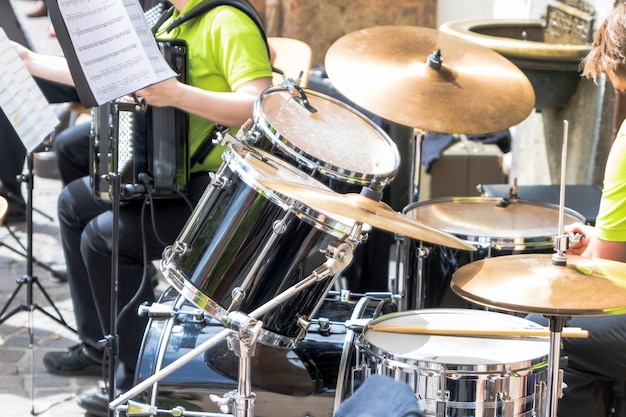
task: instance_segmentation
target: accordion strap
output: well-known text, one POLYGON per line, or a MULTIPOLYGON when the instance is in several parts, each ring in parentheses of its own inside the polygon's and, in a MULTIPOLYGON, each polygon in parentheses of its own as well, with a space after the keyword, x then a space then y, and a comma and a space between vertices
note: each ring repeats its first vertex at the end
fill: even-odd
MULTIPOLYGON (((207 12, 212 9, 219 6, 226 5, 237 8, 246 14, 256 25, 261 33, 266 45, 267 51, 269 57, 269 46, 263 25, 261 19, 256 10, 247 0, 204 0, 194 8, 174 20, 167 29, 168 32, 188 21, 207 12)), ((151 32, 155 33, 162 24, 173 15, 175 8, 173 5, 161 17, 154 25, 151 32)))

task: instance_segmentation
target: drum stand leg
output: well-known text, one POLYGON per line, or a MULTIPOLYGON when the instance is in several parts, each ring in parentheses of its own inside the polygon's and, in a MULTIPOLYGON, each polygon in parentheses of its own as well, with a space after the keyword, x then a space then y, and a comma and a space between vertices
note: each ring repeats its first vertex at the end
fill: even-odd
POLYGON ((550 325, 550 349, 548 359, 548 391, 547 400, 542 415, 545 417, 556 417, 558 400, 561 396, 562 380, 562 374, 559 370, 561 338, 561 333, 565 324, 569 321, 569 317, 559 316, 548 317, 550 325))

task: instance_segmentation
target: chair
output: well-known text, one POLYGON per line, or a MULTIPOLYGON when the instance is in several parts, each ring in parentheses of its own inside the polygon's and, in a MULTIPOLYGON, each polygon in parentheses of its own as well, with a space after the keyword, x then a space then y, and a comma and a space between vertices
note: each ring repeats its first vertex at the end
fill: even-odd
MULTIPOLYGON (((268 42, 270 46, 275 52, 275 57, 272 65, 283 72, 285 76, 296 79, 301 71, 303 73, 299 87, 307 87, 312 63, 312 48, 306 43, 297 39, 282 37, 268 37, 268 42)), ((273 79, 273 84, 276 85, 281 83, 283 79, 283 75, 276 73, 273 79)))
POLYGON ((0 225, 1 225, 7 213, 8 209, 8 203, 6 199, 4 197, 0 196, 0 225))

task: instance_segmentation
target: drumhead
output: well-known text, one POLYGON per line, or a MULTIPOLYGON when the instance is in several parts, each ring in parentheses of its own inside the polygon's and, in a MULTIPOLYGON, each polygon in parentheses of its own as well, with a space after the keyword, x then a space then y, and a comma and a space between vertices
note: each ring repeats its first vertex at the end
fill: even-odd
POLYGON ((311 169, 316 169, 323 174, 345 182, 368 185, 374 182, 384 185, 391 181, 397 173, 400 162, 400 156, 396 146, 386 133, 365 116, 337 100, 318 92, 310 90, 304 90, 310 105, 318 111, 312 113, 297 102, 289 92, 283 89, 270 89, 263 94, 255 104, 254 111, 255 122, 278 148, 311 169))
MULTIPOLYGON (((559 207, 555 205, 521 199, 513 200, 509 206, 505 208, 497 207, 502 198, 472 197, 452 197, 419 202, 408 206, 404 209, 405 214, 427 225, 452 234, 462 239, 480 244, 490 244, 494 247, 504 248, 522 246, 552 246, 554 236, 558 233, 559 219, 559 207)), ((576 222, 584 222, 584 216, 566 207, 564 211, 564 224, 576 222)))
POLYGON ((322 189, 326 191, 331 191, 326 186, 303 172, 272 155, 259 149, 245 148, 238 150, 231 147, 224 151, 224 158, 232 170, 248 185, 269 200, 286 210, 290 209, 300 218, 320 229, 339 237, 348 236, 354 225, 354 220, 332 213, 310 207, 304 204, 290 199, 259 183, 258 179, 265 178, 284 180, 322 189))
POLYGON ((488 372, 496 370, 519 370, 526 369, 546 361, 549 350, 549 338, 520 338, 472 337, 445 335, 434 335, 395 333, 374 330, 370 327, 376 324, 432 325, 431 326, 480 329, 508 329, 542 327, 535 323, 519 317, 490 311, 463 309, 429 309, 387 314, 369 323, 359 341, 359 345, 370 355, 409 366, 440 371, 471 372, 488 372))

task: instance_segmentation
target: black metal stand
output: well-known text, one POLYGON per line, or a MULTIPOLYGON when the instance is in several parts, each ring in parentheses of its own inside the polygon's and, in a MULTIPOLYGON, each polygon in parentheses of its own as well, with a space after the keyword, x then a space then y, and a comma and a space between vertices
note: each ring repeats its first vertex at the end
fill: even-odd
MULTIPOLYGON (((110 164, 112 168, 106 179, 109 185, 109 196, 112 206, 113 221, 112 228, 112 240, 110 312, 109 334, 105 336, 103 343, 108 359, 107 391, 109 403, 116 399, 116 381, 117 361, 119 354, 119 339, 117 330, 118 312, 117 306, 118 302, 119 268, 119 212, 121 196, 121 180, 118 167, 119 159, 119 117, 112 117, 115 122, 110 137, 99 137, 98 140, 110 140, 110 164)), ((130 103, 120 101, 108 103, 105 107, 100 106, 97 111, 119 112, 123 110, 127 111, 144 112, 148 109, 144 99, 139 101, 133 93, 136 102, 130 103)), ((109 116, 103 118, 97 114, 96 123, 100 133, 109 131, 109 116)), ((115 417, 115 410, 109 408, 108 417, 115 417)))
MULTIPOLYGON (((37 277, 33 276, 33 265, 34 261, 32 248, 33 244, 33 157, 34 151, 27 154, 27 172, 23 175, 23 179, 27 184, 27 209, 26 213, 27 225, 27 243, 25 248, 26 264, 26 274, 17 280, 18 284, 0 313, 0 325, 19 312, 26 311, 29 313, 29 324, 28 328, 29 338, 29 344, 31 351, 31 367, 34 367, 34 327, 33 314, 35 309, 75 333, 77 332, 67 323, 49 295, 40 283, 37 277), (34 301, 34 287, 37 287, 56 314, 54 315, 44 309, 34 301), (8 309, 15 299, 18 293, 25 285, 26 292, 26 302, 17 306, 7 313, 8 309)), ((31 368, 32 383, 31 388, 31 414, 35 414, 34 409, 34 372, 31 368)))
MULTIPOLYGON (((16 254, 28 259, 27 249, 26 245, 23 244, 10 227, 10 224, 5 222, 3 225, 7 230, 9 234, 18 244, 19 248, 14 247, 1 240, 0 242, 0 246, 4 247, 16 254)), ((48 265, 40 261, 31 254, 32 262, 42 268, 49 272, 60 281, 65 281, 66 277, 62 272, 56 271, 48 265)), ((36 212, 43 216, 50 221, 53 221, 52 217, 40 210, 33 207, 31 212, 36 212)), ((32 173, 27 174, 22 174, 20 177, 22 182, 28 183, 31 179, 27 177, 32 177, 32 173)), ((11 200, 9 197, 9 204, 11 204, 11 200)))
POLYGON ((4 323, 9 318, 21 311, 27 311, 31 312, 37 310, 49 317, 70 330, 76 332, 63 318, 60 312, 48 294, 40 283, 37 277, 33 275, 33 268, 34 260, 32 248, 33 244, 33 209, 32 205, 33 195, 33 151, 27 155, 27 163, 28 171, 22 176, 27 185, 27 207, 26 205, 27 242, 25 247, 26 267, 26 274, 17 280, 18 285, 5 305, 0 313, 0 324, 4 323), (33 301, 33 289, 35 285, 38 288, 55 312, 56 316, 45 310, 33 301), (15 307, 14 309, 7 313, 8 309, 16 297, 19 291, 26 284, 26 302, 15 307))

